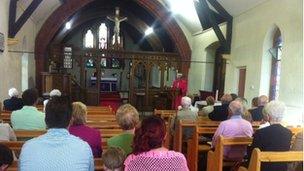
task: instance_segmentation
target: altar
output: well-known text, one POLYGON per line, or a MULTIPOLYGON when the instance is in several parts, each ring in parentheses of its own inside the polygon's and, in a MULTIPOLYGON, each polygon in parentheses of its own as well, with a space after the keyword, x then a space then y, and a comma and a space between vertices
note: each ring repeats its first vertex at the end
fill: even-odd
MULTIPOLYGON (((101 77, 100 82, 100 92, 116 92, 117 90, 117 78, 109 77, 111 78, 105 78, 101 77)), ((97 85, 96 84, 96 79, 97 81, 96 77, 91 77, 90 82, 91 80, 91 86, 97 85)))

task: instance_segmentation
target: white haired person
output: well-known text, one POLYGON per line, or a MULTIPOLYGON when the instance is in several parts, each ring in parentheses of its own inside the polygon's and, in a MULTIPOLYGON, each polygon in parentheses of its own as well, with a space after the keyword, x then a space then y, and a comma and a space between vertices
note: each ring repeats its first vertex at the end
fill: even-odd
POLYGON ((21 109, 23 107, 23 103, 22 99, 18 97, 19 94, 17 89, 16 88, 12 88, 8 90, 8 94, 10 98, 3 101, 4 109, 4 110, 13 111, 21 109))
MULTIPOLYGON (((61 95, 61 94, 60 90, 56 89, 53 89, 49 94, 50 98, 55 97, 55 96, 60 97, 61 95)), ((45 108, 49 100, 50 99, 46 99, 46 101, 45 99, 43 103, 44 105, 44 110, 45 112, 45 108)))
MULTIPOLYGON (((191 110, 191 98, 184 96, 181 100, 181 106, 182 108, 178 111, 176 116, 174 119, 171 123, 171 129, 173 134, 178 125, 180 120, 184 120, 184 119, 196 121, 198 117, 198 113, 194 111, 191 110)), ((185 128, 183 131, 183 139, 189 139, 192 135, 193 129, 191 128, 185 128)))
MULTIPOLYGON (((292 134, 290 130, 281 125, 282 120, 284 115, 285 109, 286 108, 284 103, 279 101, 272 101, 267 104, 266 104, 264 108, 266 114, 267 113, 268 114, 270 126, 268 126, 264 128, 256 130, 253 136, 253 140, 252 144, 248 150, 248 156, 250 157, 253 149, 258 148, 262 151, 289 151, 290 149, 292 134)), ((261 167, 261 171, 280 171, 287 170, 287 164, 285 163, 262 163, 261 167)))

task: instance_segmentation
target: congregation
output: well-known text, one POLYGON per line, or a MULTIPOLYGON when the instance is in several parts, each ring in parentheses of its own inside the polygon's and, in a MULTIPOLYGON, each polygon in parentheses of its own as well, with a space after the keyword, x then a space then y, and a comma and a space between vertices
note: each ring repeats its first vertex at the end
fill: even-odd
MULTIPOLYGON (((214 106, 214 98, 210 96, 206 98, 207 104, 201 111, 192 106, 191 98, 186 96, 181 98, 181 105, 175 117, 171 118, 169 128, 163 118, 153 115, 140 119, 139 113, 136 108, 129 104, 121 105, 116 112, 116 120, 123 132, 107 139, 108 150, 104 150, 101 145, 102 137, 98 130, 87 125, 87 106, 80 102, 70 102, 69 98, 58 95, 52 95, 46 104, 44 113, 37 109, 38 94, 36 89, 28 89, 22 93, 22 98, 18 98, 17 89, 9 89, 10 99, 4 101, 4 110, 12 109, 11 120, 11 126, 6 123, 0 123, 0 141, 17 141, 14 130, 48 130, 44 135, 26 141, 22 148, 20 155, 18 156, 4 145, 0 145, 0 160, 1 170, 5 170, 18 158, 20 170, 94 170, 94 158, 102 158, 104 170, 114 171, 125 170, 129 171, 152 170, 177 170, 184 171, 189 170, 189 164, 182 153, 172 150, 164 144, 169 131, 173 136, 181 120, 190 120, 195 122, 201 117, 214 121, 221 121, 211 140, 211 150, 215 148, 220 136, 231 138, 236 137, 253 137, 252 144, 248 147, 243 145, 224 147, 224 160, 237 162, 231 169, 236 169, 241 165, 248 166, 253 149, 258 148, 262 151, 276 151, 303 150, 303 131, 298 134, 293 144, 291 144, 292 132, 282 124, 285 107, 284 103, 279 101, 268 101, 267 95, 252 99, 256 105, 252 109, 246 110, 243 99, 227 94, 222 95, 220 106, 214 106), (254 131, 251 123, 259 121, 259 129, 254 131), (23 107, 19 106, 22 101, 23 107)), ((288 170, 289 171, 302 170, 302 163, 263 163, 261 170, 266 171, 288 170)), ((191 139, 194 133, 193 128, 183 129, 183 140, 191 139)))

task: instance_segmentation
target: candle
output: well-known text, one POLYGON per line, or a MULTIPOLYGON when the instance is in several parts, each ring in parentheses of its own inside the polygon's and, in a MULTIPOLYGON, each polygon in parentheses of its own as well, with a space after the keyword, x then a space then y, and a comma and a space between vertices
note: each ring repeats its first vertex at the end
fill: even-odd
POLYGON ((218 100, 218 92, 220 91, 216 90, 215 98, 215 102, 219 101, 218 100))

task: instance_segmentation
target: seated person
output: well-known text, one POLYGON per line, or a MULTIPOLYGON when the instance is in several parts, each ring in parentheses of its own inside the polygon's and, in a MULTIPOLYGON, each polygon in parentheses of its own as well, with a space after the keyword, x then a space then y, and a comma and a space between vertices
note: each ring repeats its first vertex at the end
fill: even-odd
POLYGON ((263 117, 263 115, 262 111, 264 107, 268 102, 268 97, 264 95, 260 95, 262 96, 259 96, 258 101, 258 107, 250 110, 249 111, 251 114, 253 122, 254 121, 262 121, 263 117))
POLYGON ((269 119, 269 115, 265 109, 264 107, 262 111, 263 117, 263 119, 261 123, 260 121, 259 129, 264 128, 268 126, 270 126, 269 119))
POLYGON ((260 97, 254 97, 251 102, 251 109, 248 110, 250 110, 254 109, 258 107, 258 98, 260 97))
POLYGON ((232 98, 232 101, 237 100, 235 99, 239 98, 237 94, 233 93, 230 94, 232 98))
POLYGON ((228 115, 228 108, 229 104, 232 100, 232 98, 230 94, 225 94, 221 97, 221 101, 222 105, 220 106, 214 106, 214 108, 213 112, 209 113, 209 116, 208 114, 209 119, 213 120, 214 121, 223 121, 227 119, 228 115))
POLYGON ((6 171, 9 166, 13 163, 14 158, 12 150, 10 149, 6 146, 2 144, 0 144, 0 170, 2 171, 6 171))
POLYGON ((120 106, 116 112, 116 119, 119 125, 123 130, 123 133, 119 135, 112 137, 106 141, 109 147, 119 147, 125 151, 126 155, 131 154, 132 150, 132 144, 134 135, 135 127, 138 125, 139 121, 139 116, 138 112, 135 107, 129 104, 125 104, 121 106, 120 106))
POLYGON ((101 141, 102 141, 99 130, 89 127, 85 125, 86 121, 87 111, 87 106, 80 102, 74 102, 72 105, 72 114, 71 125, 69 128, 69 133, 73 135, 78 137, 87 142, 90 146, 92 150, 93 154, 95 158, 101 157, 102 152, 101 141))
POLYGON ((0 141, 17 141, 16 135, 15 134, 13 130, 9 124, 7 123, 1 123, 0 121, 0 141))
POLYGON ((208 116, 209 114, 209 113, 213 112, 214 108, 215 99, 211 96, 208 96, 206 99, 207 106, 206 106, 202 108, 203 116, 208 116))
MULTIPOLYGON (((176 129, 177 129, 178 124, 180 120, 184 120, 184 119, 196 121, 198 117, 198 116, 197 112, 191 111, 190 107, 191 105, 191 100, 189 97, 185 96, 181 98, 181 104, 182 108, 178 111, 176 116, 172 122, 171 123, 171 130, 173 134, 176 129)), ((183 139, 186 140, 190 138, 192 136, 193 132, 193 128, 184 128, 183 133, 183 139)))
MULTIPOLYGON (((55 96, 59 96, 60 98, 61 94, 60 90, 56 89, 53 89, 49 94, 50 98, 54 97, 55 96)), ((44 112, 45 110, 46 104, 48 103, 49 99, 43 101, 44 107, 44 112)))
MULTIPOLYGON (((243 107, 242 103, 240 101, 237 100, 233 101, 229 104, 229 119, 220 123, 213 137, 212 142, 212 147, 215 147, 219 137, 221 135, 224 137, 251 137, 253 133, 253 129, 251 123, 243 119, 242 120, 243 107)), ((226 146, 228 147, 224 147, 224 159, 228 160, 237 161, 241 161, 244 157, 246 154, 246 146, 230 146, 232 147, 226 146)))
MULTIPOLYGON (((289 151, 290 147, 292 134, 290 130, 284 127, 280 124, 284 115, 285 109, 285 105, 283 102, 275 101, 271 101, 270 103, 266 104, 265 109, 266 113, 270 114, 269 115, 270 126, 260 129, 256 130, 253 136, 253 140, 252 144, 248 149, 248 157, 251 157, 252 150, 255 148, 259 148, 262 151, 289 151)), ((286 171, 287 169, 287 164, 285 163, 262 163, 261 166, 261 171, 286 171)))
POLYGON ((141 127, 137 128, 135 132, 134 140, 133 145, 133 153, 128 156, 124 163, 125 165, 125 171, 144 171, 142 170, 152 171, 167 170, 188 171, 187 161, 182 153, 171 151, 162 146, 166 136, 166 126, 164 120, 159 117, 153 115, 145 118, 142 122, 141 127))
POLYGON ((10 90, 9 88, 8 94, 10 98, 3 101, 3 103, 4 107, 3 105, 4 110, 12 111, 21 109, 23 106, 23 102, 21 98, 18 98, 18 96, 19 94, 17 89, 15 88, 11 88, 10 90))
POLYGON ((12 126, 14 130, 20 129, 25 130, 42 130, 46 129, 45 120, 45 114, 37 110, 36 105, 38 97, 38 91, 35 89, 28 89, 23 92, 22 97, 24 104, 23 108, 19 110, 13 111, 11 115, 11 120, 12 126))
POLYGON ((94 161, 91 149, 87 142, 84 141, 79 138, 72 135, 68 132, 67 128, 70 122, 72 115, 72 108, 71 104, 67 98, 59 97, 54 97, 47 103, 46 110, 46 114, 45 121, 48 128, 47 133, 36 138, 26 141, 22 148, 19 160, 19 169, 26 171, 36 170, 51 171, 57 170, 80 171, 94 171, 94 161))
POLYGON ((121 148, 117 147, 109 147, 109 149, 108 149, 104 152, 102 156, 102 160, 104 165, 104 171, 123 171, 124 162, 125 158, 125 154, 123 150, 121 148))
POLYGON ((250 122, 252 122, 251 114, 250 113, 246 108, 245 106, 247 105, 247 100, 246 99, 242 97, 239 97, 234 100, 241 102, 243 106, 243 111, 242 118, 250 122))

